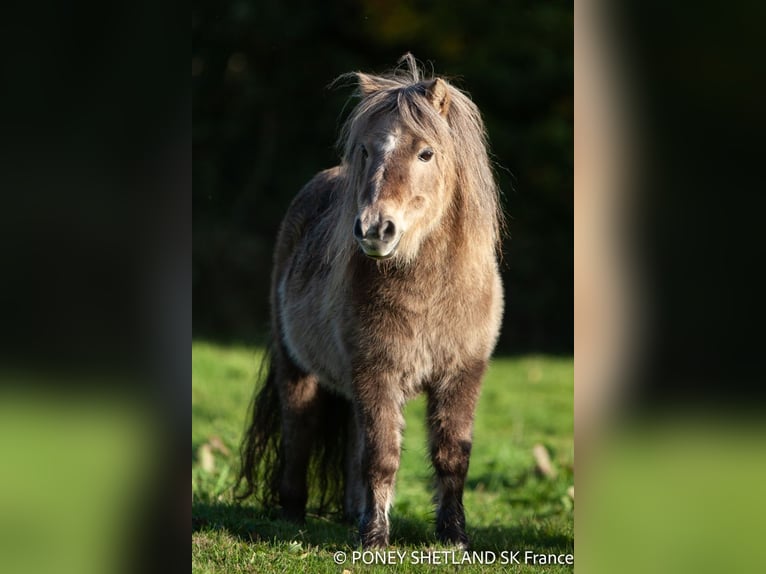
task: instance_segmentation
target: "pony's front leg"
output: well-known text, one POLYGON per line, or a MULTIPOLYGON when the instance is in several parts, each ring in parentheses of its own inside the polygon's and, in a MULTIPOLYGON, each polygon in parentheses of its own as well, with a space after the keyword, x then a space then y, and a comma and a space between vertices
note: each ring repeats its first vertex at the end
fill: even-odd
POLYGON ((432 464, 435 471, 437 486, 436 501, 437 505, 436 522, 436 533, 441 542, 467 548, 469 541, 465 529, 465 517, 463 503, 463 492, 468 469, 471 450, 474 413, 482 376, 486 367, 486 362, 481 362, 435 385, 428 393, 428 412, 429 438, 432 464))
POLYGON ((401 435, 403 426, 402 401, 394 382, 376 379, 364 382, 357 395, 357 409, 364 442, 362 458, 362 474, 365 485, 365 507, 360 522, 360 536, 363 547, 386 547, 389 543, 389 510, 393 501, 395 480, 400 461, 401 435))

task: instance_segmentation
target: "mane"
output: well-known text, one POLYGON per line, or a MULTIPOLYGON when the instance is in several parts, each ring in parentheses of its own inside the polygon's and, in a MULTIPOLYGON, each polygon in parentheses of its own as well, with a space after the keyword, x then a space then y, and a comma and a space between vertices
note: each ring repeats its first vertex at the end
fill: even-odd
POLYGON ((352 167, 353 144, 370 119, 383 114, 397 114, 408 128, 424 140, 439 143, 449 154, 454 173, 455 199, 466 229, 470 230, 472 242, 487 241, 497 257, 501 256, 502 237, 505 230, 505 223, 499 199, 499 189, 495 181, 489 157, 486 131, 480 112, 470 97, 443 78, 449 91, 450 101, 445 123, 426 97, 426 85, 437 76, 425 76, 412 54, 406 54, 400 61, 398 67, 379 76, 354 72, 340 76, 333 84, 353 79, 359 86, 351 98, 361 98, 342 126, 337 144, 341 157, 341 183, 338 188, 328 240, 329 249, 328 258, 336 262, 348 258, 356 247, 350 232, 356 213, 354 190, 359 183, 358 174, 352 167), (365 95, 363 86, 375 86, 374 91, 365 95))

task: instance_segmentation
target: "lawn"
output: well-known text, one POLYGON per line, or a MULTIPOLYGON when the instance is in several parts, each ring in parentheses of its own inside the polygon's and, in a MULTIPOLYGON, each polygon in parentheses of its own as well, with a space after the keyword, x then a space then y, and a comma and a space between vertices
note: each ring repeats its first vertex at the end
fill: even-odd
POLYGON ((469 557, 438 545, 435 539, 422 397, 408 404, 402 459, 392 517, 392 550, 400 554, 356 556, 355 529, 332 519, 310 514, 305 527, 281 521, 252 501, 240 505, 233 501, 231 490, 237 467, 236 455, 249 403, 256 383, 261 352, 256 348, 193 343, 192 446, 192 572, 317 573, 368 572, 540 572, 572 572, 574 566, 533 564, 531 554, 565 554, 574 552, 573 525, 573 363, 571 358, 532 356, 494 359, 487 375, 477 411, 473 451, 464 503, 473 552, 469 557), (540 473, 533 451, 535 444, 542 444, 550 455, 555 475, 540 473), (336 554, 345 556, 344 564, 335 564, 336 554), (376 565, 364 565, 372 559, 379 561, 376 565), (383 564, 384 558, 398 565, 383 564), (462 566, 453 565, 466 559, 462 566))

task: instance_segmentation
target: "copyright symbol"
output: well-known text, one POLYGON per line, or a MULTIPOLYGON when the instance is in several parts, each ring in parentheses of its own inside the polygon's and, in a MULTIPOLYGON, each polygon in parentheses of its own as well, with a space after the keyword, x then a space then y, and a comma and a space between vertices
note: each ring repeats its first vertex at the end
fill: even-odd
POLYGON ((333 558, 335 563, 339 565, 340 565, 345 563, 347 559, 346 553, 342 551, 337 551, 336 553, 335 551, 333 558))

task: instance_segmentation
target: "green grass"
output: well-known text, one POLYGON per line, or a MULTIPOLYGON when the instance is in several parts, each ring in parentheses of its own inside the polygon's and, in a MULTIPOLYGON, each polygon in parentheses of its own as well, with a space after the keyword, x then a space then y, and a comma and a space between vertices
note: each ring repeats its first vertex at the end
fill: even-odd
POLYGON ((406 412, 407 425, 392 517, 392 550, 407 553, 401 564, 370 566, 352 562, 352 552, 360 550, 355 540, 355 529, 331 519, 310 514, 305 527, 278 520, 252 502, 235 504, 230 489, 237 469, 236 452, 257 377, 261 352, 252 347, 225 347, 199 342, 193 344, 192 446, 192 572, 317 572, 321 573, 364 572, 539 572, 572 572, 573 566, 524 564, 524 552, 565 554, 573 552, 573 502, 566 490, 573 485, 573 366, 571 358, 530 357, 494 359, 486 377, 476 416, 473 452, 464 501, 472 549, 498 561, 491 566, 477 564, 457 566, 412 564, 412 553, 433 549, 446 550, 435 542, 433 522, 432 494, 426 444, 423 397, 409 403, 406 412), (537 474, 532 449, 537 442, 546 445, 558 474, 554 479, 537 474), (519 551, 520 564, 500 564, 502 551, 519 551), (201 450, 213 451, 212 465, 203 470, 201 450), (332 558, 337 550, 347 553, 347 563, 338 566, 332 558))

